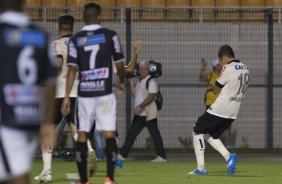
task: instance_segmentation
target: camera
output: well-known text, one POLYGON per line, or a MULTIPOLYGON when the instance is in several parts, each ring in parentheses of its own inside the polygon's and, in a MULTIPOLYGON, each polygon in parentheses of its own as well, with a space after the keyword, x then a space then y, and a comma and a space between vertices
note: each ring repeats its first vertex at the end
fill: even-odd
MULTIPOLYGON (((152 59, 148 61, 149 63, 149 68, 150 74, 153 78, 157 78, 161 76, 162 74, 162 64, 154 61, 152 59)), ((138 76, 140 76, 139 66, 138 62, 135 66, 135 71, 131 73, 126 76, 128 78, 132 78, 138 76)))

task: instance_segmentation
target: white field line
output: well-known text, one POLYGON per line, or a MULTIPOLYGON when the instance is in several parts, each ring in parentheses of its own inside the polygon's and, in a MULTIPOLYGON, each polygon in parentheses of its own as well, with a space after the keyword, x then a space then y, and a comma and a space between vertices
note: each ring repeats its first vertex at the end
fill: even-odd
POLYGON ((79 181, 79 177, 77 173, 66 173, 66 175, 68 179, 70 184, 75 184, 78 179, 79 181))

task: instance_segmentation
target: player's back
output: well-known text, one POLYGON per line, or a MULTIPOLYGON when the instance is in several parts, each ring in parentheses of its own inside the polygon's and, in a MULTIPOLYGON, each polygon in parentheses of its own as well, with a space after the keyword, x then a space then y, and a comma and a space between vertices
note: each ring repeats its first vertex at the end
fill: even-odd
POLYGON ((69 55, 68 64, 72 65, 73 64, 78 65, 79 71, 79 76, 80 82, 78 95, 86 97, 93 96, 101 96, 106 95, 112 93, 113 69, 113 61, 115 62, 123 59, 123 55, 121 46, 119 42, 118 37, 114 31, 104 28, 98 25, 89 25, 84 28, 72 38, 69 47, 69 55))
POLYGON ((39 85, 52 77, 55 77, 56 73, 55 67, 51 66, 48 50, 48 42, 47 35, 42 31, 30 25, 29 21, 27 17, 22 17, 16 14, 10 13, 5 13, 0 16, 0 90, 1 117, 0 124, 1 124, 11 127, 23 129, 35 129, 39 127, 42 116, 41 109, 41 101, 39 85))
MULTIPOLYGON (((57 40, 53 41, 52 46, 52 51, 55 56, 58 57, 62 58, 62 62, 63 61, 61 69, 58 75, 57 81, 56 98, 64 98, 65 94, 66 84, 67 71, 67 67, 66 63, 67 63, 68 50, 68 46, 70 39, 71 35, 67 35, 63 36, 57 40)), ((70 97, 76 97, 77 95, 78 79, 78 75, 77 75, 74 82, 72 90, 70 94, 70 97)))
POLYGON ((226 118, 236 119, 240 108, 241 103, 244 97, 246 91, 248 87, 249 77, 249 72, 248 68, 245 64, 241 63, 237 60, 233 60, 232 62, 228 64, 223 66, 220 78, 218 80, 219 83, 223 85, 222 87, 223 87, 219 95, 219 96, 211 107, 208 111, 209 113, 220 116, 226 118))

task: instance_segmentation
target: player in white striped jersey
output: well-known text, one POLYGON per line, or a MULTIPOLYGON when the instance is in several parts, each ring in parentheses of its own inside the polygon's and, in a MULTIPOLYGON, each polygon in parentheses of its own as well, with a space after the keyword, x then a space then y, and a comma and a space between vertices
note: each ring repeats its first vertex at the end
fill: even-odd
POLYGON ((223 66, 220 76, 217 80, 213 86, 213 90, 215 94, 219 94, 219 96, 216 100, 206 112, 200 117, 198 119, 194 126, 193 133, 193 139, 194 147, 198 168, 194 171, 193 171, 188 174, 203 175, 207 174, 205 167, 204 157, 205 145, 204 139, 216 150, 224 157, 227 163, 227 170, 229 175, 234 174, 236 167, 238 157, 235 153, 231 154, 224 146, 219 138, 222 133, 228 128, 237 117, 241 104, 248 87, 249 77, 249 71, 247 66, 236 59, 233 51, 231 47, 227 45, 223 45, 219 50, 218 55, 220 62, 223 66))
MULTIPOLYGON (((78 82, 79 84, 78 76, 75 78, 73 87, 70 94, 70 99, 72 103, 71 110, 70 114, 64 117, 61 115, 60 108, 62 103, 65 95, 67 68, 66 64, 67 58, 68 52, 67 54, 67 49, 69 42, 70 38, 72 35, 74 23, 74 19, 71 15, 64 14, 59 17, 58 22, 59 36, 61 37, 57 40, 53 41, 51 46, 53 54, 56 58, 57 63, 59 72, 57 80, 56 99, 57 106, 56 107, 56 124, 59 125, 62 120, 67 122, 71 131, 73 137, 76 142, 77 138, 77 132, 76 127, 74 123, 74 113, 75 105, 77 94, 78 82)), ((42 172, 34 178, 36 181, 43 182, 47 182, 52 181, 52 174, 51 167, 53 146, 47 148, 42 146, 42 150, 43 166, 42 172)), ((88 168, 90 176, 94 173, 96 158, 95 153, 91 146, 91 144, 88 140, 89 162, 89 168, 88 168)))

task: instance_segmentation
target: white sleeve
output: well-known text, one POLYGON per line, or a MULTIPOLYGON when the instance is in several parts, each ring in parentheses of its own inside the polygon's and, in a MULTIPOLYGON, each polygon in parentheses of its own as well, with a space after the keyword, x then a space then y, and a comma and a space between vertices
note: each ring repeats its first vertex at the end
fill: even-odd
POLYGON ((227 65, 224 65, 220 74, 220 76, 217 80, 217 82, 222 86, 218 86, 218 87, 222 87, 221 88, 226 85, 229 81, 230 80, 231 72, 230 67, 229 69, 227 65))
POLYGON ((158 91, 158 86, 157 82, 153 79, 152 78, 149 82, 148 93, 157 93, 158 91))

